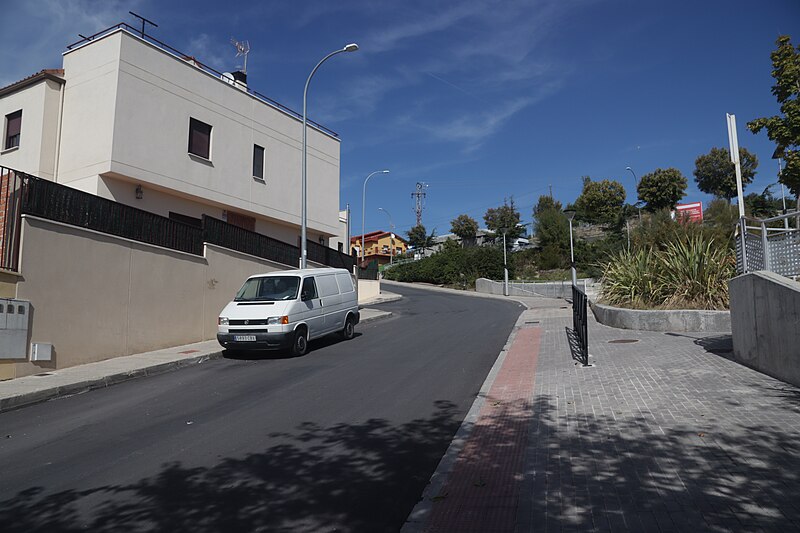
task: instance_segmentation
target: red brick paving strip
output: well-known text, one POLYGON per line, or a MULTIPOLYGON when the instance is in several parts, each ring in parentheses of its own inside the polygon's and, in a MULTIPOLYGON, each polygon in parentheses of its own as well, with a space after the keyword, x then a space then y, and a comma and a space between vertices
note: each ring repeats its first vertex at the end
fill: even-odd
POLYGON ((431 517, 424 531, 435 532, 514 532, 519 496, 523 475, 523 463, 529 425, 531 418, 531 400, 540 345, 541 327, 519 330, 483 405, 473 428, 448 477, 448 481, 440 494, 435 496, 431 517))

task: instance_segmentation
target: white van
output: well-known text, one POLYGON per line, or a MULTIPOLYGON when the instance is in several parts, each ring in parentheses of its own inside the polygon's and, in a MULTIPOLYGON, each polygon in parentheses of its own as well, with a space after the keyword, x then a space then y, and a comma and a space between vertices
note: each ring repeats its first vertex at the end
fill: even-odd
POLYGON ((351 274, 345 269, 322 268, 280 271, 249 277, 233 299, 222 311, 219 317, 217 339, 223 347, 233 350, 241 349, 262 350, 290 348, 292 353, 298 356, 306 353, 308 341, 338 331, 346 340, 354 337, 354 327, 359 321, 357 294, 351 274))

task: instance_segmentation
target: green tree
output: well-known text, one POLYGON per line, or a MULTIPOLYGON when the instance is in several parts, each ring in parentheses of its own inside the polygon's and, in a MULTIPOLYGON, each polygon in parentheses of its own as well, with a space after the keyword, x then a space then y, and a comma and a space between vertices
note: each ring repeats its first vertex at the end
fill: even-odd
POLYGON ((611 224, 616 222, 620 215, 626 194, 624 188, 619 182, 606 179, 599 181, 594 181, 585 178, 582 192, 575 202, 576 211, 581 214, 582 219, 588 222, 604 224, 611 224))
POLYGON ((421 223, 419 225, 412 227, 407 233, 409 244, 416 250, 420 250, 424 253, 425 249, 432 246, 435 235, 435 230, 430 233, 432 234, 427 234, 426 229, 421 223))
POLYGON ((504 199, 504 204, 496 208, 489 208, 483 217, 488 229, 498 234, 507 234, 507 247, 515 239, 524 234, 526 228, 519 226, 521 219, 519 211, 516 208, 513 197, 509 199, 504 199))
POLYGON ((562 204, 558 201, 553 199, 552 196, 547 195, 543 195, 539 197, 537 204, 533 207, 533 218, 537 217, 539 213, 550 210, 562 211, 562 204))
POLYGON ((659 168, 652 172, 641 177, 637 190, 639 200, 645 202, 645 209, 651 212, 653 212, 663 209, 673 209, 680 199, 684 197, 688 182, 685 176, 678 170, 674 168, 661 169, 659 168))
MULTIPOLYGON (((734 164, 731 162, 728 150, 714 147, 709 153, 696 158, 694 174, 697 185, 700 191, 729 200, 737 195, 736 176, 734 164)), ((752 182, 755 174, 758 163, 757 157, 745 149, 740 147, 739 149, 742 184, 743 188, 752 182)))
POLYGON ((546 269, 552 269, 564 267, 569 264, 569 223, 567 218, 561 210, 551 209, 540 212, 537 216, 535 226, 535 232, 541 251, 539 258, 539 267, 546 269))
POLYGON ((779 179, 797 198, 797 206, 800 211, 800 45, 795 50, 788 35, 781 35, 776 42, 777 48, 771 54, 773 68, 772 75, 776 82, 771 91, 780 105, 781 115, 758 118, 747 123, 748 129, 755 134, 766 128, 769 139, 775 142, 777 146, 776 152, 784 158, 785 166, 779 179))
POLYGON ((463 213, 451 221, 451 232, 457 236, 462 240, 462 245, 474 245, 478 227, 478 223, 471 217, 463 213))

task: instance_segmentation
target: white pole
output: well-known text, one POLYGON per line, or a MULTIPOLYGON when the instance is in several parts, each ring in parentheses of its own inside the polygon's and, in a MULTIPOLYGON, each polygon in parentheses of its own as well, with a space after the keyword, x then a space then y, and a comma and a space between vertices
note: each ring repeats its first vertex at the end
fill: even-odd
POLYGON ((576 287, 577 286, 576 271, 574 259, 573 240, 572 223, 572 219, 570 219, 569 222, 570 249, 571 265, 571 269, 572 285, 576 287))
POLYGON ((503 241, 504 263, 504 296, 509 296, 509 287, 508 274, 507 263, 506 240, 506 234, 504 231, 503 236, 503 241))
POLYGON ((735 167, 737 191, 737 198, 739 209, 739 218, 745 217, 744 204, 744 199, 742 181, 740 162, 738 140, 737 136, 735 115, 731 114, 726 114, 728 127, 729 145, 731 160, 735 167))

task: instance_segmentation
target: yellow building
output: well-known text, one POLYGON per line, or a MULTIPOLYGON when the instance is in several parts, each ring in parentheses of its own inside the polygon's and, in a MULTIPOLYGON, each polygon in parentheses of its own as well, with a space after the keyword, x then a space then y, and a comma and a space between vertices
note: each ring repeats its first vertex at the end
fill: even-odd
MULTIPOLYGON (((367 262, 377 259, 379 265, 388 264, 393 258, 405 253, 408 248, 408 244, 406 240, 395 234, 383 231, 375 231, 364 235, 365 249, 364 260, 367 262)), ((351 254, 357 254, 360 261, 361 253, 361 240, 362 236, 358 235, 350 238, 351 250, 351 254)))

